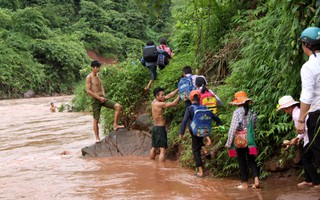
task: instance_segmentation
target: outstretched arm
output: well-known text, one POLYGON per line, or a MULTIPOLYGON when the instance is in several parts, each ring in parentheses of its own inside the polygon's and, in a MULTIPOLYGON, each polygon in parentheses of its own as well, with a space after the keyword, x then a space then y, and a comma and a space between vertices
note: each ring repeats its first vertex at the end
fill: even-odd
POLYGON ((162 108, 165 108, 174 107, 178 105, 180 98, 181 97, 177 96, 174 101, 170 102, 167 102, 162 105, 162 108))
POLYGON ((175 96, 178 92, 178 87, 177 89, 171 92, 167 95, 165 96, 165 100, 167 100, 175 96))

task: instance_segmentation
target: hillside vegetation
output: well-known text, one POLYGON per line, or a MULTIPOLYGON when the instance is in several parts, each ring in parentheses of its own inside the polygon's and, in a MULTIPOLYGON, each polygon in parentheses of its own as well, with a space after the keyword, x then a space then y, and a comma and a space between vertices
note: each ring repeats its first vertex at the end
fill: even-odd
MULTIPOLYGON (((302 64, 307 58, 303 55, 298 39, 302 30, 309 26, 319 26, 319 1, 310 1, 294 0, 290 1, 270 0, 256 0, 252 1, 238 0, 223 1, 219 0, 167 0, 163 1, 145 0, 102 0, 82 1, 35 0, 26 2, 21 0, 2 0, 0 4, 0 50, 2 55, 0 59, 0 98, 20 97, 22 93, 29 89, 45 94, 71 92, 76 94, 74 105, 76 110, 90 110, 90 99, 85 92, 84 78, 91 70, 89 66, 90 60, 85 52, 91 50, 108 58, 112 57, 119 60, 119 64, 103 67, 100 74, 108 97, 122 104, 124 108, 122 122, 129 125, 132 118, 143 102, 153 100, 152 94, 145 99, 141 93, 149 78, 149 72, 139 62, 143 45, 149 40, 153 40, 157 43, 160 37, 166 37, 175 55, 169 66, 159 72, 159 78, 152 87, 163 86, 168 93, 176 88, 183 66, 189 65, 206 75, 211 87, 226 104, 219 110, 219 115, 225 124, 225 128, 217 129, 212 136, 214 143, 219 150, 216 158, 207 163, 207 167, 218 176, 229 176, 238 174, 237 160, 228 158, 227 151, 224 146, 231 117, 234 107, 227 106, 236 91, 245 90, 255 103, 253 108, 259 115, 259 125, 256 135, 259 152, 258 161, 262 178, 268 175, 263 164, 270 158, 277 157, 283 166, 294 154, 294 148, 284 154, 279 147, 283 140, 294 136, 295 132, 288 116, 275 112, 278 98, 288 93, 298 100, 300 91, 300 82, 299 71, 302 64)), ((178 143, 178 133, 184 110, 181 102, 178 107, 166 111, 166 117, 170 123, 169 145, 172 149, 178 143)), ((180 143, 183 151, 179 160, 183 166, 193 167, 190 140, 180 143)), ((104 110, 106 130, 112 119, 113 113, 104 110)))

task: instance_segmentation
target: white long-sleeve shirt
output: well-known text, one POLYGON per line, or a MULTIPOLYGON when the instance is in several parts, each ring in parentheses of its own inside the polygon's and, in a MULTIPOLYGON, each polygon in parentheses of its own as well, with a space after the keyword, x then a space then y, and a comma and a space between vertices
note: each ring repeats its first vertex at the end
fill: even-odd
POLYGON ((309 56, 309 60, 303 65, 300 71, 301 80, 302 84, 302 89, 300 99, 300 101, 306 104, 310 104, 310 108, 309 112, 312 112, 320 109, 320 53, 316 53, 316 58, 313 54, 309 56))

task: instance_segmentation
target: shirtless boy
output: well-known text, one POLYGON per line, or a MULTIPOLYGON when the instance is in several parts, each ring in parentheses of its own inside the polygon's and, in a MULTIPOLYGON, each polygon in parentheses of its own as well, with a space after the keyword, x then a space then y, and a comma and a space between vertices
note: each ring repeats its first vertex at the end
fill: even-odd
POLYGON ((98 75, 99 70, 101 65, 98 61, 92 61, 91 65, 92 69, 92 71, 86 78, 86 91, 93 99, 92 98, 93 119, 94 117, 93 124, 93 128, 95 135, 96 139, 96 143, 100 141, 99 133, 99 129, 98 125, 100 116, 101 107, 103 106, 107 108, 113 109, 115 110, 113 126, 113 130, 115 131, 119 129, 120 128, 124 128, 124 126, 118 125, 118 121, 120 113, 122 108, 120 104, 108 99, 105 96, 105 92, 101 81, 98 75))
POLYGON ((156 149, 160 147, 160 150, 159 161, 163 162, 167 159, 166 158, 167 138, 167 133, 165 128, 166 124, 166 121, 164 115, 164 110, 165 108, 174 107, 178 105, 180 99, 179 95, 176 97, 174 101, 170 102, 164 102, 168 99, 173 97, 178 93, 178 89, 177 89, 166 96, 163 88, 158 87, 154 89, 153 93, 154 93, 155 98, 152 103, 152 112, 153 124, 154 122, 152 129, 152 147, 150 151, 150 157, 151 159, 155 159, 156 155, 156 149))

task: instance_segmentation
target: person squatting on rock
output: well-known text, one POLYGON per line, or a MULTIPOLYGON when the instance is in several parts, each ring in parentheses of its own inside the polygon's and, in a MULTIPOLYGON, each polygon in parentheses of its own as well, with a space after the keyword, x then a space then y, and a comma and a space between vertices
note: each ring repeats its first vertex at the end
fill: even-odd
POLYGON ((313 155, 316 159, 318 166, 320 166, 320 27, 309 27, 302 32, 299 40, 302 42, 302 47, 304 54, 309 57, 307 62, 305 62, 301 68, 300 73, 302 85, 302 89, 300 97, 300 115, 298 120, 298 124, 296 128, 299 134, 303 134, 306 130, 305 125, 307 128, 307 132, 309 139, 309 151, 311 151, 313 155))
MULTIPOLYGON (((317 173, 317 171, 312 162, 313 156, 312 152, 309 148, 310 141, 307 133, 306 129, 305 132, 301 134, 297 134, 299 135, 293 139, 286 144, 284 145, 297 145, 302 139, 304 143, 302 155, 301 158, 304 170, 304 176, 305 180, 297 185, 300 186, 311 186, 320 187, 320 177, 317 173)), ((294 122, 295 127, 297 127, 300 114, 300 104, 299 102, 294 100, 291 95, 288 95, 281 97, 278 102, 278 105, 277 112, 281 110, 282 110, 286 113, 291 116, 294 122)), ((308 116, 307 115, 306 120, 308 120, 308 116)))
MULTIPOLYGON (((195 108, 199 107, 200 105, 199 100, 200 102, 200 92, 197 90, 193 90, 190 94, 189 98, 191 102, 191 105, 187 107, 184 116, 182 123, 181 123, 179 135, 180 139, 184 139, 183 138, 185 132, 186 126, 189 126, 190 133, 192 141, 192 150, 194 158, 196 170, 198 171, 194 174, 198 177, 204 177, 204 169, 203 164, 201 158, 201 149, 203 149, 204 143, 203 144, 204 137, 199 137, 195 135, 197 134, 192 133, 191 122, 193 119, 195 115, 195 108)), ((218 116, 209 111, 210 115, 209 117, 215 121, 217 126, 218 126, 222 125, 222 122, 218 116)), ((211 142, 210 138, 208 136, 204 138, 208 141, 209 145, 211 142)))
POLYGON ((100 115, 102 105, 103 106, 107 108, 113 109, 115 110, 113 126, 113 130, 115 131, 119 129, 120 128, 124 128, 124 126, 120 125, 118 125, 119 116, 122 108, 120 104, 116 103, 111 100, 106 98, 105 95, 105 91, 100 78, 99 78, 98 74, 101 64, 97 61, 92 61, 91 64, 92 70, 90 74, 86 76, 86 92, 92 97, 92 101, 93 119, 94 117, 93 124, 93 128, 95 135, 96 139, 96 143, 100 141, 99 130, 99 126, 98 126, 100 115))
POLYGON ((260 188, 259 179, 259 173, 256 161, 255 160, 255 156, 257 156, 257 152, 253 134, 249 134, 248 130, 247 139, 248 142, 246 147, 242 148, 234 148, 234 141, 236 134, 237 130, 242 129, 246 129, 243 127, 249 127, 250 119, 254 130, 256 126, 256 114, 250 109, 249 102, 253 102, 247 95, 244 91, 240 91, 235 93, 233 101, 228 104, 237 105, 237 109, 233 113, 231 124, 229 129, 227 142, 224 147, 229 148, 229 156, 233 157, 237 156, 240 170, 241 180, 241 184, 236 188, 243 189, 248 189, 248 164, 252 174, 254 178, 254 183, 252 187, 255 188, 260 188))
POLYGON ((151 159, 155 159, 156 155, 156 149, 160 149, 159 161, 164 162, 166 159, 166 150, 168 146, 167 143, 167 139, 166 122, 164 114, 164 112, 166 108, 175 107, 178 105, 180 97, 178 96, 171 102, 164 102, 169 99, 173 97, 178 93, 178 89, 175 90, 167 95, 165 95, 165 92, 163 88, 158 87, 154 89, 153 93, 155 97, 155 98, 152 102, 151 107, 152 105, 152 112, 153 124, 151 132, 152 134, 152 146, 150 152, 150 157, 151 159))

